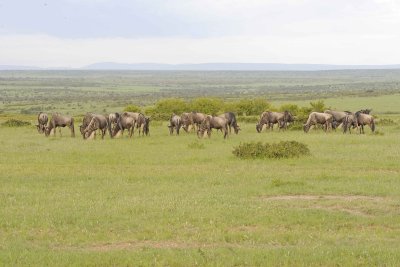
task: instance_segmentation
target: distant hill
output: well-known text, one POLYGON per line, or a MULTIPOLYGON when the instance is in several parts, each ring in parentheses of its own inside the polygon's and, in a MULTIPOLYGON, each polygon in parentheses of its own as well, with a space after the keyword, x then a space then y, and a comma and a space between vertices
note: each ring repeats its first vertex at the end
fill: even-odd
POLYGON ((215 71, 221 70, 254 71, 307 71, 330 70, 355 69, 400 69, 400 64, 394 65, 339 65, 317 64, 291 64, 269 63, 213 63, 191 64, 168 64, 146 63, 141 63, 127 64, 108 62, 101 63, 97 63, 86 66, 82 69, 101 70, 180 70, 215 71))
MULTIPOLYGON (((364 70, 371 69, 400 69, 400 64, 390 65, 340 65, 318 64, 293 64, 271 63, 212 63, 190 64, 170 64, 148 63, 134 63, 130 64, 126 63, 102 62, 85 66, 81 68, 73 68, 76 70, 82 69, 83 70, 149 70, 151 71, 160 70, 196 71, 310 71, 333 70, 360 69, 364 70)), ((72 68, 65 68, 61 67, 53 68, 43 68, 32 66, 24 66, 0 65, 0 70, 67 70, 72 68)))

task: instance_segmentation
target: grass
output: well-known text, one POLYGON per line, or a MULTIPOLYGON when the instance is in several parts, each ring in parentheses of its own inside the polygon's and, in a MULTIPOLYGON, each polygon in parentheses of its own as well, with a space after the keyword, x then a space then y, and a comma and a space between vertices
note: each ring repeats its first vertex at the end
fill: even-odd
MULTIPOLYGON (((68 266, 72 265, 113 266, 129 265, 182 266, 209 265, 216 266, 317 265, 330 266, 399 265, 400 225, 400 168, 400 129, 396 126, 377 127, 385 135, 358 134, 344 135, 339 131, 327 134, 311 130, 308 135, 300 131, 270 132, 257 133, 253 124, 241 124, 242 131, 224 141, 221 134, 213 132, 211 139, 197 139, 196 135, 183 133, 179 136, 169 136, 166 122, 152 124, 151 137, 141 137, 84 141, 79 135, 74 139, 69 137, 68 129, 63 130, 63 137, 46 137, 38 134, 33 126, 16 128, 0 127, 0 265, 41 266, 45 265, 68 266), (233 147, 247 141, 275 143, 294 139, 309 146, 312 155, 300 158, 241 160, 232 155, 233 147)), ((28 121, 35 116, 17 115, 18 119, 28 121)), ((8 119, 11 115, 4 115, 3 120, 8 119)))

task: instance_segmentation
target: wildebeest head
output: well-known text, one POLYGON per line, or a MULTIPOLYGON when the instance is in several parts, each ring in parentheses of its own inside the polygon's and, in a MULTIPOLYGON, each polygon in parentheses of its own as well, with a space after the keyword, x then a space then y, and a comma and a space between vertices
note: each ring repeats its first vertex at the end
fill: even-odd
POLYGON ((234 130, 235 134, 238 134, 241 129, 239 125, 235 125, 237 126, 234 126, 234 130))
POLYGON ((307 133, 309 130, 310 126, 306 124, 304 124, 303 127, 304 132, 307 133))
POLYGON ((45 125, 44 132, 46 137, 48 137, 49 136, 51 131, 50 127, 46 126, 45 125))

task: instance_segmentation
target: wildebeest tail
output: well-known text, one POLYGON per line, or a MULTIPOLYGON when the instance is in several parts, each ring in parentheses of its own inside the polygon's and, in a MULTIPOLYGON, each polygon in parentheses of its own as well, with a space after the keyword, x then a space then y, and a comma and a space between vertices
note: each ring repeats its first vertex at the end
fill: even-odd
POLYGON ((375 123, 373 118, 372 117, 371 124, 371 129, 373 133, 375 130, 375 123))

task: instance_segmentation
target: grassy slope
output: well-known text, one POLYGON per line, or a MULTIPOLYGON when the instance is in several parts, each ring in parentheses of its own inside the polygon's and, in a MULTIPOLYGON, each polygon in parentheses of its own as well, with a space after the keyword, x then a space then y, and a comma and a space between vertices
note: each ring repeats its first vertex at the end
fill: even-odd
POLYGON ((242 125, 243 132, 226 140, 214 133, 210 140, 201 140, 205 149, 189 149, 188 144, 198 141, 194 135, 168 136, 166 124, 151 129, 151 137, 129 139, 85 141, 80 138, 70 139, 65 129, 63 138, 46 138, 37 134, 34 128, 0 128, 0 265, 90 265, 94 266, 105 265, 266 265, 398 265, 400 261, 399 247, 400 221, 399 205, 400 171, 398 163, 400 158, 400 129, 396 127, 379 127, 386 134, 382 136, 313 132, 256 133, 253 124, 242 125), (263 141, 296 140, 307 144, 313 156, 298 159, 278 160, 237 160, 231 153, 233 146, 248 140, 263 141), (287 195, 330 196, 323 198, 287 199, 272 199, 267 197, 287 195))

